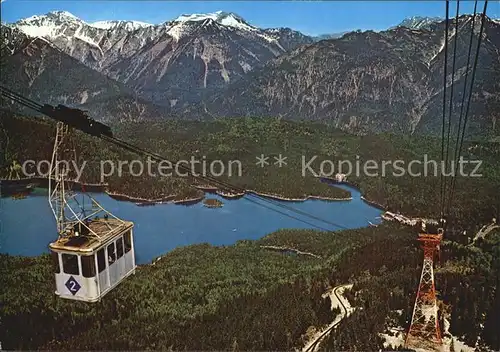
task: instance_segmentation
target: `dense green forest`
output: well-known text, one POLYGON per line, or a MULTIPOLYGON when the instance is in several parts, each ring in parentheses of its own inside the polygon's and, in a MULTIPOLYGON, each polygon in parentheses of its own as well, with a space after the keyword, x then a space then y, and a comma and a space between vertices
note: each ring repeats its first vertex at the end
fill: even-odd
POLYGON ((376 241, 379 237, 393 237, 392 232, 363 229, 344 233, 328 233, 309 230, 285 230, 286 237, 309 238, 321 242, 321 258, 285 254, 264 249, 259 246, 271 243, 281 243, 282 232, 271 234, 261 241, 241 241, 232 246, 218 247, 202 244, 176 249, 150 265, 141 266, 135 275, 125 281, 98 304, 89 304, 58 299, 53 294, 54 288, 50 260, 47 255, 35 258, 0 256, 0 277, 2 289, 0 295, 2 328, 0 339, 6 349, 66 348, 77 349, 133 349, 168 348, 194 350, 229 348, 236 342, 241 349, 286 349, 298 344, 309 326, 323 324, 333 320, 329 310, 330 302, 321 298, 328 286, 329 262, 352 246, 376 241))
MULTIPOLYGON (((91 304, 61 300, 55 297, 49 256, 33 258, 0 255, 0 340, 6 349, 95 349, 134 350, 157 349, 190 350, 287 350, 304 345, 309 326, 322 326, 333 320, 329 299, 320 297, 330 287, 350 282, 355 285, 346 295, 356 309, 323 343, 324 350, 380 350, 384 345, 379 333, 391 326, 408 327, 421 267, 422 254, 414 230, 387 225, 377 227, 331 233, 308 230, 281 230, 257 241, 241 241, 232 246, 218 247, 202 244, 176 249, 152 264, 139 267, 137 273, 122 283, 99 303, 91 304), (262 245, 281 245, 315 253, 318 257, 288 254, 263 249, 262 245)), ((500 344, 497 331, 499 314, 500 231, 489 236, 476 246, 467 246, 447 241, 443 247, 442 265, 437 269, 436 279, 443 319, 447 318, 451 323, 450 332, 472 346, 478 341, 498 350, 500 344)))

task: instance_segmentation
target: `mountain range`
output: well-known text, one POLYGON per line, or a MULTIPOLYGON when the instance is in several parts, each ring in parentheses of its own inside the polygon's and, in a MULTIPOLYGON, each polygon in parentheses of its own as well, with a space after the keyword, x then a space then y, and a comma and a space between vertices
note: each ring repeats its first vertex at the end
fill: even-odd
MULTIPOLYGON (((207 106, 209 113, 225 116, 279 116, 292 119, 311 119, 329 121, 338 127, 352 132, 363 133, 374 131, 395 131, 405 133, 426 132, 439 132, 441 124, 444 65, 444 22, 431 24, 429 29, 416 30, 401 26, 394 29, 377 33, 372 31, 349 33, 338 39, 321 41, 312 45, 302 46, 268 63, 265 67, 255 70, 243 80, 229 86, 225 93, 217 95, 207 106)), ((500 134, 500 25, 489 19, 485 25, 484 36, 481 46, 470 110, 470 133, 475 134, 500 134)), ((452 79, 455 87, 453 105, 454 117, 459 112, 463 93, 472 16, 461 16, 458 26, 455 75, 451 75, 452 67, 451 54, 454 50, 455 30, 451 33, 449 50, 447 91, 450 95, 452 79)), ((480 19, 476 16, 473 48, 477 46, 480 19)))
MULTIPOLYGON (((62 104, 79 107, 89 111, 103 121, 124 120, 136 120, 168 117, 169 110, 141 98, 131 89, 124 84, 107 77, 101 73, 85 65, 75 58, 61 51, 50 42, 40 37, 30 38, 15 28, 3 27, 2 31, 3 45, 1 55, 2 59, 1 76, 0 81, 9 88, 23 95, 41 103, 62 104)), ((9 101, 2 101, 3 107, 20 108, 9 101)))
POLYGON ((21 20, 10 26, 32 37, 38 36, 47 40, 60 50, 91 68, 100 72, 113 79, 128 85, 140 96, 162 105, 175 105, 188 102, 198 101, 203 91, 219 88, 237 79, 255 67, 300 45, 312 42, 311 38, 286 28, 263 30, 253 27, 235 14, 222 12, 204 15, 184 15, 174 20, 158 25, 149 25, 144 23, 127 21, 118 22, 108 21, 88 24, 66 12, 60 11, 50 13, 44 16, 35 16, 21 20))
MULTIPOLYGON (((1 26, 3 64, 1 82, 36 100, 84 107, 101 120, 135 120, 165 118, 208 118, 216 116, 281 116, 286 118, 323 120, 349 131, 359 133, 386 131, 434 133, 439 129, 442 94, 444 22, 437 18, 414 17, 404 20, 400 25, 385 31, 357 31, 317 37, 308 36, 289 28, 261 29, 250 24, 236 14, 219 11, 215 13, 184 15, 161 24, 152 24, 136 21, 104 21, 88 23, 65 11, 58 11, 39 16, 34 16, 1 26)), ((499 118, 500 26, 498 21, 487 19, 476 79, 477 83, 471 110, 475 117, 471 126, 474 133, 500 134, 499 118)), ((462 16, 459 21, 455 84, 463 85, 472 16, 462 16)), ((458 109, 462 89, 456 88, 454 108, 458 109)), ((475 17, 475 45, 479 28, 479 17, 475 17)), ((450 40, 451 51, 455 34, 452 29, 450 40)))

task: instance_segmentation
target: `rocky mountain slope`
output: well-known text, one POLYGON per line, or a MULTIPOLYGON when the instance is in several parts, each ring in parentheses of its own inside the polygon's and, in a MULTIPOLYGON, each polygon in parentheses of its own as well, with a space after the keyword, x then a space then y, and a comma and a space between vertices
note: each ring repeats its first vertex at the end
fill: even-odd
MULTIPOLYGON (((330 121, 338 127, 354 132, 363 133, 371 131, 424 132, 440 132, 444 58, 444 22, 431 24, 430 29, 417 30, 401 27, 378 33, 371 31, 349 33, 338 39, 322 41, 301 47, 274 60, 262 68, 251 72, 245 79, 230 85, 225 93, 214 98, 206 105, 205 112, 210 115, 243 116, 280 116, 293 119, 304 118, 330 121)), ((481 48, 470 114, 471 133, 481 133, 500 134, 500 25, 488 18, 481 48)), ((459 22, 454 100, 454 115, 458 112, 462 94, 472 16, 462 16, 459 22)), ((476 47, 480 21, 477 15, 473 47, 476 47)), ((449 52, 452 53, 455 34, 452 29, 449 52)), ((451 59, 449 59, 448 86, 451 86, 451 59)))
POLYGON ((345 31, 343 32, 327 34, 323 34, 318 36, 312 37, 317 41, 323 40, 336 39, 341 37, 345 34, 349 32, 347 31, 345 31))
MULTIPOLYGON (((0 83, 5 86, 23 95, 41 103, 58 104, 85 108, 94 116, 102 120, 135 120, 159 118, 164 118, 168 116, 168 109, 153 104, 137 97, 133 90, 119 83, 84 65, 74 58, 66 54, 43 38, 29 38, 18 30, 1 26, 2 44, 2 63, 0 83)), ((2 108, 21 109, 18 105, 2 99, 2 108)))
POLYGON ((397 26, 413 29, 429 29, 435 24, 443 21, 445 19, 438 17, 427 17, 417 16, 413 16, 411 17, 406 18, 397 26))
POLYGON ((41 16, 34 16, 19 21, 8 26, 18 29, 30 37, 40 37, 49 41, 61 50, 88 66, 112 78, 128 85, 142 97, 162 105, 177 106, 199 100, 205 91, 212 91, 236 80, 252 69, 302 44, 309 43, 314 39, 287 28, 269 29, 260 29, 252 26, 236 14, 223 12, 201 15, 183 15, 174 20, 157 25, 133 21, 103 21, 95 23, 87 23, 65 11, 57 11, 41 16))

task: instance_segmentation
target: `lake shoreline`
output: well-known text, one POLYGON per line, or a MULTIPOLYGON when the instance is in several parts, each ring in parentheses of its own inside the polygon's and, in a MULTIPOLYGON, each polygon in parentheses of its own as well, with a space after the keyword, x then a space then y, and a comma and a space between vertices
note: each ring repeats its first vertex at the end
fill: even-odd
MULTIPOLYGON (((138 263, 149 263, 151 259, 166 253, 178 247, 208 242, 215 246, 230 246, 236 241, 258 239, 280 229, 302 228, 301 219, 293 217, 281 218, 262 207, 258 207, 242 200, 232 202, 220 196, 203 194, 200 189, 199 194, 185 195, 180 194, 155 198, 147 205, 148 198, 133 197, 123 193, 109 191, 91 194, 102 206, 118 216, 133 222, 142 228, 140 232, 150 237, 138 239, 136 247, 141 254, 138 263), (206 199, 216 200, 225 204, 214 207, 201 204, 190 206, 206 199), (163 237, 156 235, 170 226, 172 236, 163 237), (171 206, 159 206, 143 210, 143 206, 163 203, 171 206), (207 209, 220 207, 224 208, 218 211, 207 209), (173 204, 187 205, 185 207, 174 207, 173 204), (260 219, 258 224, 254 218, 260 219)), ((259 196, 276 199, 276 205, 286 205, 285 201, 304 202, 306 198, 312 201, 291 206, 301 212, 308 209, 307 213, 316 213, 323 218, 343 223, 345 228, 362 228, 368 226, 367 219, 378 225, 381 211, 362 202, 358 193, 353 189, 340 186, 352 192, 353 200, 340 202, 334 198, 315 196, 300 198, 287 198, 258 191, 259 196), (348 212, 359 212, 363 216, 352 216, 348 212)), ((26 207, 14 200, 8 200, 8 205, 17 212, 27 212, 28 217, 38 216, 40 204, 46 209, 47 190, 37 188, 27 200, 26 207)), ((45 243, 27 250, 23 247, 19 248, 12 240, 2 249, 14 255, 35 255, 46 251, 45 243)), ((297 252, 294 245, 283 245, 283 248, 266 248, 274 251, 311 256, 311 254, 297 252)), ((44 233, 48 234, 52 232, 53 223, 51 215, 47 214, 40 222, 45 228, 44 233)), ((257 194, 256 190, 247 190, 247 200, 252 200, 250 194, 257 194)), ((7 231, 13 234, 18 230, 11 225, 7 231)), ((304 221, 308 228, 316 228, 316 225, 304 221)), ((260 198, 263 205, 266 198, 260 198)), ((46 235, 47 240, 52 238, 46 235)))
MULTIPOLYGON (((5 190, 9 191, 9 188, 21 187, 25 187, 24 191, 27 191, 28 191, 34 188, 49 188, 49 178, 31 177, 16 180, 8 179, 0 179, 0 190, 2 192, 2 196, 6 196, 10 195, 9 193, 5 194, 3 193, 5 190)), ((70 185, 73 190, 83 190, 91 192, 105 192, 110 185, 106 183, 100 184, 87 183, 83 183, 72 181, 66 181, 66 183, 70 185)), ((22 193, 23 191, 19 189, 17 192, 22 193)))
POLYGON ((138 197, 128 196, 130 195, 120 193, 116 193, 106 190, 103 192, 115 200, 132 202, 136 203, 153 204, 159 204, 172 201, 175 199, 176 195, 170 195, 168 196, 155 199, 150 199, 138 197))
MULTIPOLYGON (((176 200, 177 195, 173 194, 158 198, 152 199, 134 196, 109 190, 109 184, 100 184, 82 183, 72 182, 73 186, 92 192, 101 192, 106 194, 114 199, 121 201, 126 201, 136 203, 139 205, 153 205, 171 203, 178 205, 191 205, 199 203, 205 199, 205 195, 186 199, 176 200)), ((236 200, 248 195, 255 195, 273 200, 291 202, 304 202, 310 200, 335 201, 353 201, 353 196, 340 198, 313 195, 309 195, 302 198, 293 198, 282 195, 261 192, 250 189, 240 193, 230 193, 222 191, 218 187, 194 185, 193 187, 204 192, 218 195, 228 200, 236 200)), ((37 182, 39 187, 46 188, 43 186, 48 186, 48 179, 38 178, 26 178, 18 180, 0 180, 0 182, 8 181, 13 184, 19 183, 21 185, 27 182, 37 182)), ((361 195, 361 199, 368 204, 383 210, 388 210, 379 203, 367 199, 361 195)), ((355 189, 361 193, 360 189, 355 185, 346 180, 339 184, 344 184, 355 189)), ((334 186, 337 182, 333 179, 325 177, 320 178, 330 183, 334 186)))
POLYGON ((303 198, 288 198, 283 196, 259 192, 252 190, 245 191, 249 194, 253 194, 266 198, 268 198, 281 201, 294 202, 304 202, 311 199, 321 200, 328 201, 349 201, 353 199, 352 197, 341 198, 337 198, 320 196, 316 196, 310 195, 303 198))
POLYGON ((386 211, 388 210, 388 208, 384 206, 379 203, 367 199, 363 196, 361 196, 361 200, 362 200, 366 203, 372 206, 381 210, 386 211))
POLYGON ((201 201, 205 198, 204 196, 194 197, 195 198, 175 199, 178 195, 171 195, 155 199, 148 199, 137 197, 132 197, 125 194, 114 193, 108 191, 104 191, 107 195, 116 200, 120 201, 124 201, 136 203, 138 205, 153 205, 171 203, 179 205, 190 205, 195 204, 201 201))
POLYGON ((289 198, 285 196, 256 191, 249 189, 243 192, 239 193, 230 193, 219 190, 217 187, 207 186, 195 186, 196 188, 208 193, 214 193, 226 199, 238 199, 248 194, 254 194, 263 197, 281 201, 296 202, 304 202, 311 199, 321 200, 328 201, 349 201, 353 199, 351 195, 351 197, 338 198, 322 196, 309 195, 303 198, 289 198))
MULTIPOLYGON (((344 184, 357 190, 360 194, 360 195, 361 200, 370 205, 381 210, 386 211, 388 210, 388 208, 377 202, 372 200, 367 199, 364 195, 362 195, 361 189, 355 184, 346 180, 341 182, 340 184, 344 184)), ((327 181, 327 182, 335 184, 336 182, 338 185, 339 181, 338 183, 334 178, 328 177, 317 177, 319 178, 327 181)))

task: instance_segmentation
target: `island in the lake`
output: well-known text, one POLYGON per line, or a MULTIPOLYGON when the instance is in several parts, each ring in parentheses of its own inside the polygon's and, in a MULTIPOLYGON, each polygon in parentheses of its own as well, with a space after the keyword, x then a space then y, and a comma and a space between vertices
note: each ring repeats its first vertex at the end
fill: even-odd
POLYGON ((223 206, 223 202, 217 199, 213 198, 208 198, 203 201, 204 206, 210 208, 219 208, 223 206))

